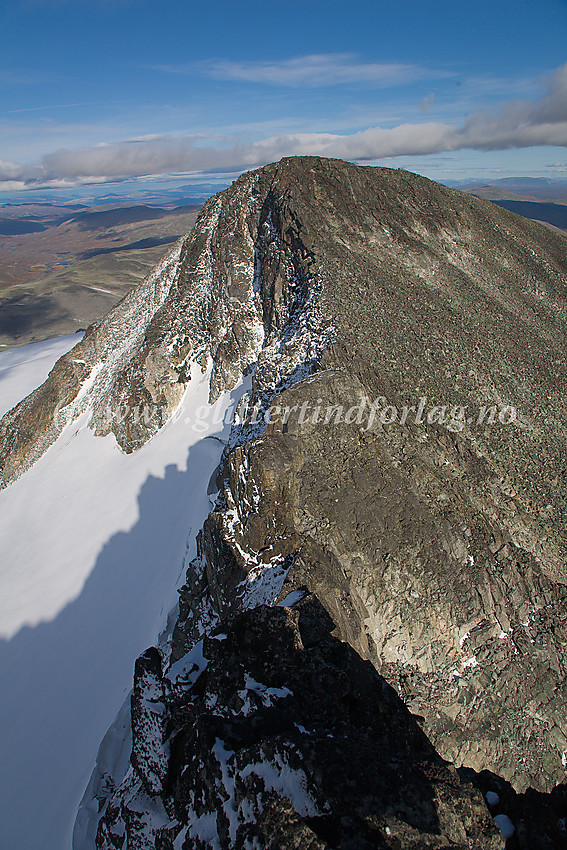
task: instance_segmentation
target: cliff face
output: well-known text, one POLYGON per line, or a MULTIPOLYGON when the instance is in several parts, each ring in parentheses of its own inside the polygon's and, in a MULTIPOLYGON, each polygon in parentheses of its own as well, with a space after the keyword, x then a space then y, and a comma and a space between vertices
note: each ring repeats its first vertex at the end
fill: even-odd
POLYGON ((88 408, 96 434, 113 432, 124 451, 133 451, 153 435, 174 411, 189 379, 191 361, 212 362, 211 401, 233 386, 243 373, 252 373, 252 389, 241 403, 218 480, 219 497, 200 535, 200 557, 189 566, 171 646, 172 662, 184 657, 212 625, 262 601, 271 604, 279 594, 307 587, 330 613, 338 636, 372 664, 424 721, 424 729, 443 758, 501 775, 521 791, 530 785, 544 791, 563 780, 567 749, 565 619, 566 422, 563 407, 566 366, 567 253, 564 239, 529 221, 406 172, 358 167, 337 161, 306 157, 289 159, 243 176, 205 206, 195 228, 144 284, 129 295, 59 362, 46 383, 0 422, 0 464, 5 485, 22 473, 76 415, 88 408))

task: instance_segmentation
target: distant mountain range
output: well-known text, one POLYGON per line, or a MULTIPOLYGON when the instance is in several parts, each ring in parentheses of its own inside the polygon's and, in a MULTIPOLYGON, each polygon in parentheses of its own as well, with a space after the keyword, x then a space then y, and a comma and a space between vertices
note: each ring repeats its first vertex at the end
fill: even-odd
POLYGON ((508 195, 513 194, 527 196, 534 199, 555 200, 567 202, 567 180, 561 180, 546 178, 514 177, 508 177, 486 180, 479 179, 475 180, 447 181, 446 184, 458 189, 475 194, 482 190, 493 189, 499 190, 508 195))
POLYGON ((549 223, 556 227, 567 231, 567 204, 537 202, 508 200, 493 200, 495 204, 530 219, 549 223))
POLYGON ((567 182, 542 178, 501 178, 490 182, 476 181, 465 181, 453 185, 461 190, 488 200, 504 208, 530 219, 546 223, 567 232, 567 182))

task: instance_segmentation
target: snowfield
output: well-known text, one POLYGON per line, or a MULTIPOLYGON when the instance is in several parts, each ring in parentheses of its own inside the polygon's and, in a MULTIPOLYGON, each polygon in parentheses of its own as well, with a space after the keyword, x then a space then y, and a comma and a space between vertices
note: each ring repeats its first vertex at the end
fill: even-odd
POLYGON ((0 350, 0 418, 26 396, 43 383, 56 360, 73 347, 82 338, 83 334, 75 334, 28 345, 5 351, 0 350))
MULTIPOLYGON (((88 412, 70 424, 36 464, 0 494, 0 729, 0 847, 4 850, 70 850, 76 812, 95 764, 98 748, 130 692, 135 658, 156 640, 176 602, 185 559, 195 557, 195 536, 211 507, 208 484, 218 464, 230 427, 218 419, 246 389, 242 384, 215 405, 216 415, 207 432, 193 430, 197 409, 203 422, 208 402, 210 369, 204 374, 194 365, 191 382, 175 415, 158 434, 133 455, 122 454, 113 436, 95 437, 88 427, 88 412)), ((38 346, 34 345, 0 354, 0 401, 7 410, 44 378, 52 364, 77 338, 66 338, 38 346)))

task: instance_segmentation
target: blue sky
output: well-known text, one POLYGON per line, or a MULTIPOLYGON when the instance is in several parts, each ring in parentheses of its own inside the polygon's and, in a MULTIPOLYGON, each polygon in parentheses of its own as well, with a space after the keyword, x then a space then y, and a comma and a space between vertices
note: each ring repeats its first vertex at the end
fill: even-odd
POLYGON ((226 175, 291 154, 311 153, 411 169, 440 180, 521 175, 567 178, 567 2, 563 0, 497 0, 409 2, 301 2, 269 3, 264 0, 161 0, 2 0, 0 11, 0 191, 99 182, 150 175, 226 175))

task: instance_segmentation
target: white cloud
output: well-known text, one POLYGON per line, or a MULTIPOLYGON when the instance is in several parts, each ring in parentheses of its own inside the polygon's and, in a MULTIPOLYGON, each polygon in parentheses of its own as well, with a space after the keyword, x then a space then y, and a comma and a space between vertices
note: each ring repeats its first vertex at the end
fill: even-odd
POLYGON ((15 114, 29 112, 36 112, 50 110, 55 110, 80 107, 87 107, 91 106, 94 107, 102 105, 101 104, 89 102, 78 102, 80 103, 52 104, 46 104, 39 106, 14 109, 7 111, 7 114, 15 114))
POLYGON ((425 155, 464 149, 499 150, 537 146, 567 146, 567 65, 556 71, 548 81, 545 92, 539 100, 521 100, 502 105, 499 109, 474 113, 461 126, 442 122, 405 123, 393 128, 372 127, 346 135, 319 132, 283 134, 245 144, 232 137, 194 135, 181 137, 153 136, 131 141, 75 150, 59 150, 43 157, 38 165, 24 167, 12 162, 0 163, 0 180, 26 179, 30 184, 60 180, 112 179, 145 175, 207 170, 221 172, 259 166, 287 155, 313 154, 359 161, 372 161, 387 157, 425 155))
POLYGON ((333 86, 341 84, 363 84, 375 87, 384 87, 402 85, 432 77, 441 77, 452 76, 449 72, 432 70, 412 64, 394 63, 364 63, 357 60, 355 54, 315 54, 268 63, 223 61, 203 63, 199 66, 205 74, 217 79, 239 81, 296 87, 316 87, 333 86))
POLYGON ((24 169, 23 166, 17 163, 0 159, 0 181, 13 180, 22 177, 24 169))
POLYGON ((567 64, 556 71, 550 79, 544 97, 538 100, 519 100, 503 106, 498 111, 477 113, 471 116, 456 134, 455 141, 461 147, 468 147, 484 150, 493 150, 541 145, 562 146, 567 145, 567 64))
POLYGON ((5 180, 2 178, 0 178, 0 192, 16 192, 23 191, 29 189, 29 185, 24 181, 19 181, 5 180))

